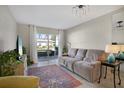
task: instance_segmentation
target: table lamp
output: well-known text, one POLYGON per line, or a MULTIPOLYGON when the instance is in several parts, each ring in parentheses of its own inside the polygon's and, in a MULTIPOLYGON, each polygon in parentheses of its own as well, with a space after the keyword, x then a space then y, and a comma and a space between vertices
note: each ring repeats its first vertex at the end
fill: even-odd
POLYGON ((118 53, 120 50, 120 46, 118 45, 106 45, 105 51, 106 53, 110 53, 107 59, 109 63, 115 62, 115 55, 114 57, 113 53, 118 53))

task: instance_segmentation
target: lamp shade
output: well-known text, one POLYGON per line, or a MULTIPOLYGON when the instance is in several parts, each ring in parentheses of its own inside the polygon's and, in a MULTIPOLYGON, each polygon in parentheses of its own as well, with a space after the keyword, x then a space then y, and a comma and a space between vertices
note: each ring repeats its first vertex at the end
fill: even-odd
POLYGON ((120 50, 120 45, 106 45, 105 52, 108 53, 118 53, 120 50))
POLYGON ((124 52, 124 45, 120 45, 120 51, 124 52))
POLYGON ((110 53, 107 59, 109 64, 110 63, 111 63, 115 62, 115 55, 114 57, 113 53, 118 53, 120 50, 120 46, 118 45, 106 45, 105 51, 106 53, 110 53))

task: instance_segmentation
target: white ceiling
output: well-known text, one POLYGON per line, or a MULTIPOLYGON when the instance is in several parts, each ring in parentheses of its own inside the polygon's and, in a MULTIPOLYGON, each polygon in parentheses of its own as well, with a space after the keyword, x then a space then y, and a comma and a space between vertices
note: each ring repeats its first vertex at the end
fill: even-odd
POLYGON ((37 26, 53 28, 60 29, 67 29, 82 23, 88 21, 97 17, 108 13, 118 9, 124 6, 108 5, 98 5, 100 6, 96 5, 94 6, 92 5, 88 7, 90 8, 88 13, 84 16, 80 17, 75 16, 72 12, 72 7, 74 6, 70 5, 38 5, 40 6, 34 5, 27 5, 21 6, 23 5, 19 6, 19 5, 14 6, 16 5, 11 5, 9 6, 10 10, 18 23, 28 24, 32 24, 37 26))

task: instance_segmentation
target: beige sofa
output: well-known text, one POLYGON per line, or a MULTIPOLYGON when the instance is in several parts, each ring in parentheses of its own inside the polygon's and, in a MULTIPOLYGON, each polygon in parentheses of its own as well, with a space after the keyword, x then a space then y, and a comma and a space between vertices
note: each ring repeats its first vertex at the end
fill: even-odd
POLYGON ((98 78, 100 69, 100 61, 98 61, 99 57, 103 52, 102 50, 86 49, 73 49, 73 48, 69 50, 68 55, 59 57, 59 63, 60 65, 65 67, 71 71, 77 74, 87 80, 91 82, 95 82, 98 78))

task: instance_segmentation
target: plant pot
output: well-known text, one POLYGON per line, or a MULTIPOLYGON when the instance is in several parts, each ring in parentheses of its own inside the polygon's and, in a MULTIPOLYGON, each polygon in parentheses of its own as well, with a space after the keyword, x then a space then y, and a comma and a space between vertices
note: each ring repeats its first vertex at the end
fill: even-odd
POLYGON ((24 75, 24 65, 25 64, 21 63, 19 64, 18 64, 15 71, 15 75, 24 75))

